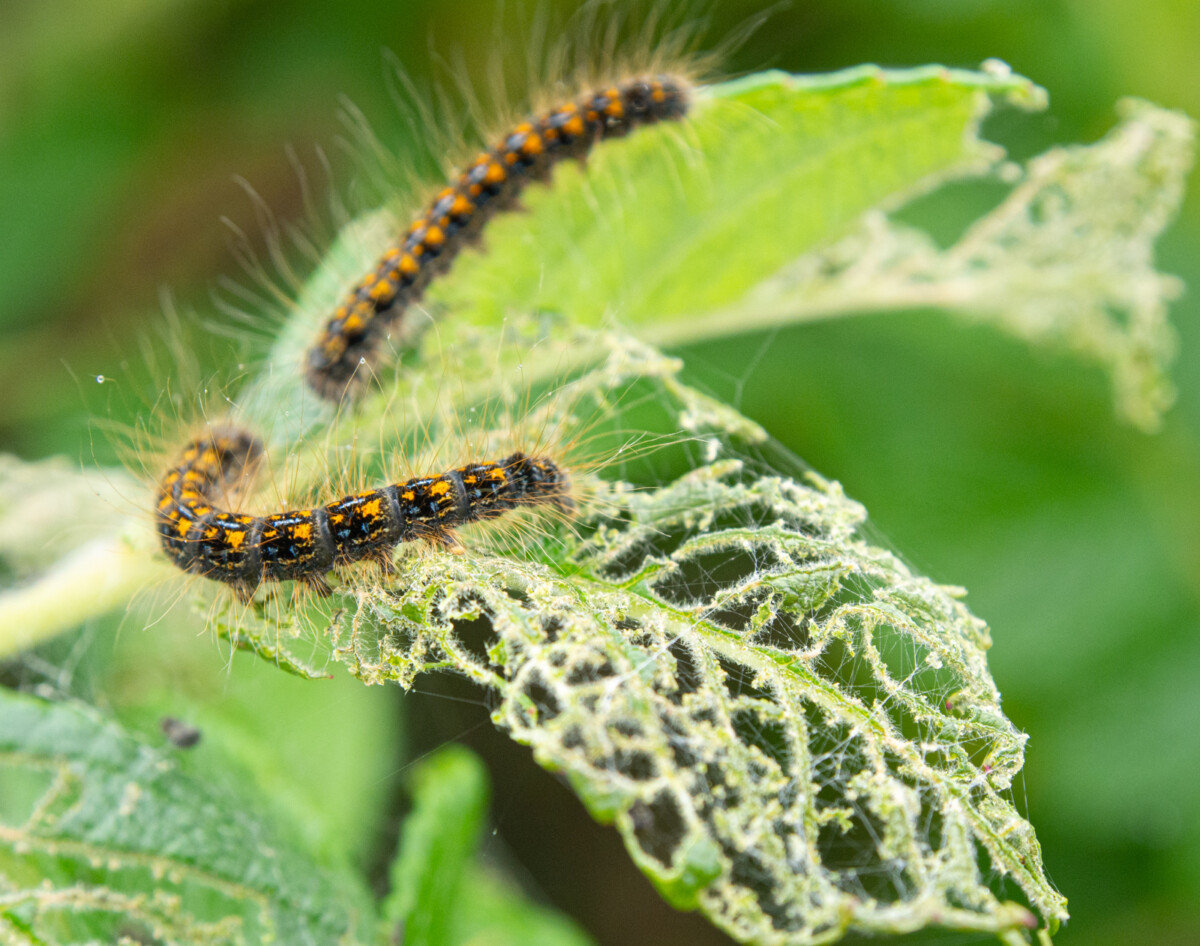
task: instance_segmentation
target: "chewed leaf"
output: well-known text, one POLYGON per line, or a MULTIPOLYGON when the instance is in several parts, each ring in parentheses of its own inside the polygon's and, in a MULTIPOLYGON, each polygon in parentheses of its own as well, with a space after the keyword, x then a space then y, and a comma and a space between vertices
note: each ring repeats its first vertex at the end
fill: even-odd
POLYGON ((846 931, 901 932, 933 924, 1011 935, 1065 918, 1065 902, 1046 880, 1032 827, 1016 812, 1007 791, 1022 762, 1025 737, 1004 717, 986 663, 987 629, 950 590, 913 574, 896 557, 863 537, 864 512, 832 483, 789 475, 786 455, 766 457, 756 430, 704 410, 704 399, 666 375, 656 352, 625 342, 581 385, 637 376, 639 364, 656 376, 658 404, 680 428, 688 424, 712 460, 647 491, 597 483, 583 517, 537 547, 554 549, 552 565, 529 557, 476 554, 469 561, 428 556, 406 557, 393 583, 356 590, 352 608, 334 629, 335 656, 366 681, 411 684, 422 671, 452 669, 495 691, 494 722, 534 750, 541 765, 564 774, 595 818, 615 823, 635 861, 677 907, 698 908, 742 942, 803 944, 829 941, 846 931), (1001 877, 1012 881, 1013 903, 992 892, 1001 877))
POLYGON ((270 822, 262 805, 248 806, 229 780, 189 774, 169 750, 152 747, 82 706, 48 703, 0 689, 0 863, 5 879, 0 889, 0 931, 13 943, 76 943, 117 942, 120 936, 200 946, 268 943, 349 945, 373 939, 373 911, 364 891, 349 872, 319 865, 270 822))
POLYGON ((685 125, 656 127, 595 155, 586 173, 571 167, 559 170, 553 188, 529 195, 530 215, 494 221, 487 239, 487 253, 466 258, 436 296, 457 312, 489 319, 532 307, 571 314, 573 319, 593 324, 615 313, 625 325, 689 319, 731 302, 804 252, 844 232, 866 209, 898 202, 951 176, 982 170, 998 155, 975 134, 994 97, 1038 108, 1045 97, 1031 82, 1003 71, 976 73, 933 67, 900 71, 864 67, 813 78, 768 72, 702 90, 685 125))
POLYGON ((929 307, 989 323, 1031 342, 1058 344, 1103 368, 1111 375, 1117 411, 1124 420, 1147 431, 1155 429, 1175 395, 1166 371, 1175 351, 1175 334, 1168 320, 1168 302, 1181 292, 1180 280, 1160 274, 1154 267, 1154 244, 1178 211, 1195 150, 1195 124, 1186 116, 1133 99, 1119 105, 1120 122, 1104 139, 1092 145, 1053 149, 1030 162, 1021 181, 997 208, 973 224, 956 244, 942 251, 924 233, 892 223, 881 214, 870 215, 861 231, 825 251, 805 258, 740 305, 713 317, 710 325, 770 325, 886 309, 929 307))

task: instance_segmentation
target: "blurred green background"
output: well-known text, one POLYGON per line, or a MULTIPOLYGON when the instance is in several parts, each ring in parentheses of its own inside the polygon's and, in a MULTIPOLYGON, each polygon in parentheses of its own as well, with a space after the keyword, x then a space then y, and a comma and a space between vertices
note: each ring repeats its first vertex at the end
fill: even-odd
MULTIPOLYGON (((705 343, 683 351, 691 379, 730 399, 819 471, 842 482, 915 569, 970 590, 970 606, 993 627, 992 667, 1009 716, 1032 737, 1016 802, 1037 827, 1050 877, 1069 898, 1073 917, 1059 943, 1194 943, 1200 940, 1200 337, 1194 293, 1172 307, 1180 335, 1179 400, 1159 435, 1147 437, 1115 423, 1105 378, 1067 358, 929 313, 877 316, 705 343)), ((339 184, 354 174, 335 146, 341 97, 358 104, 391 147, 415 149, 388 94, 383 49, 391 50, 419 81, 453 51, 482 68, 496 43, 497 3, 460 0, 258 0, 3 0, 0 16, 0 448, 21 455, 111 459, 112 447, 91 435, 94 417, 124 421, 153 395, 137 341, 163 322, 160 292, 166 286, 185 312, 215 318, 209 296, 220 275, 239 277, 220 217, 260 233, 252 204, 233 181, 244 176, 282 220, 303 215, 302 191, 284 149, 329 148, 339 184)), ((208 639, 115 623, 94 627, 3 673, 5 683, 48 684, 153 719, 154 706, 248 730, 272 726, 277 756, 266 779, 280 799, 351 798, 336 827, 375 877, 391 851, 405 761, 447 739, 462 739, 487 756, 494 780, 494 852, 535 894, 571 912, 600 942, 725 943, 698 918, 673 915, 627 862, 614 833, 591 826, 570 794, 489 726, 482 698, 450 681, 430 681, 440 695, 369 691, 343 680, 316 690, 248 661, 225 662, 208 639)), ((1048 113, 997 115, 984 130, 1022 159, 1058 142, 1093 141, 1112 125, 1114 100, 1133 93, 1200 117, 1200 5, 1190 0, 821 0, 794 0, 735 52, 728 70, 824 71, 863 62, 969 66, 997 56, 1050 90, 1048 113)), ((1161 268, 1200 287, 1200 197, 1193 188, 1182 216, 1159 245, 1161 268)), ((984 193, 961 185, 911 211, 934 230, 950 228, 984 193)), ((705 34, 712 45, 764 5, 728 0, 711 6, 705 34)), ((974 942, 975 936, 937 933, 913 941, 974 942)), ((200 359, 215 359, 227 343, 218 338, 200 359)), ((247 750, 245 764, 268 769, 247 750)))

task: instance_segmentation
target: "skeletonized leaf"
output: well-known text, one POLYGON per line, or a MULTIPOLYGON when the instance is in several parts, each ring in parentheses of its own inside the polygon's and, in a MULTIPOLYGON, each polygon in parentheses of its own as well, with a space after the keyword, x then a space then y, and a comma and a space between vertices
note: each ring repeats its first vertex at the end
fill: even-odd
POLYGON ((1179 210, 1195 150, 1195 123, 1186 116, 1134 99, 1118 103, 1119 124, 1096 144, 1053 149, 1029 162, 1022 179, 999 206, 975 222, 954 245, 942 250, 923 232, 897 224, 878 213, 868 216, 861 231, 821 253, 809 255, 731 309, 710 317, 709 325, 766 326, 863 312, 928 307, 992 324, 1030 342, 1062 346, 1110 373, 1118 416, 1145 431, 1155 430, 1175 397, 1167 369, 1175 353, 1175 334, 1168 317, 1168 303, 1182 291, 1181 282, 1154 269, 1154 244, 1179 210))
POLYGON ((494 719, 549 769, 562 772, 596 818, 616 823, 634 860, 674 905, 699 909, 742 942, 800 944, 831 941, 847 930, 892 934, 938 924, 1011 936, 1065 918, 1065 902, 1045 879, 1033 829, 1015 810, 1008 789, 1022 762, 1025 737, 1004 717, 986 663, 987 629, 960 601, 961 593, 923 579, 861 531, 865 513, 834 484, 796 472, 784 453, 766 449, 756 427, 677 382, 675 363, 629 340, 612 339, 609 361, 551 396, 543 411, 577 413, 583 390, 603 403, 621 403, 632 388, 664 414, 665 429, 686 430, 691 437, 651 456, 658 464, 687 471, 644 491, 604 482, 587 483, 584 515, 528 544, 463 560, 433 555, 406 556, 393 582, 357 585, 334 632, 334 656, 367 682, 411 685, 419 673, 447 669, 467 675, 495 693, 494 719), (1002 879, 1012 882, 1013 903, 993 892, 1002 879))

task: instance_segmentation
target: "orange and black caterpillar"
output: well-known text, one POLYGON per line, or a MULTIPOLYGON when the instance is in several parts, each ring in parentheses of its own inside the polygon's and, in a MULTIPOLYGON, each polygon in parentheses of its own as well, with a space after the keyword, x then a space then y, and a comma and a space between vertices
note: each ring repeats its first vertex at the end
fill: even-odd
POLYGON ((491 150, 478 155, 451 186, 445 187, 399 241, 389 247, 376 267, 350 291, 308 353, 306 376, 311 387, 323 398, 335 400, 342 398, 363 366, 371 362, 382 338, 412 304, 418 301, 432 278, 447 269, 461 248, 476 237, 490 215, 514 205, 526 183, 547 179, 554 164, 565 158, 581 158, 600 139, 624 136, 637 126, 683 117, 689 105, 690 85, 679 77, 662 75, 636 78, 589 94, 516 126, 491 150))
POLYGON ((229 584, 238 596, 247 602, 262 581, 298 580, 323 596, 332 592, 324 577, 332 568, 367 559, 390 569, 394 547, 403 541, 424 540, 445 548, 458 549, 454 527, 496 517, 523 505, 550 504, 567 513, 573 508, 568 473, 549 459, 517 452, 497 462, 472 463, 443 473, 355 493, 324 505, 260 516, 224 511, 216 507, 221 494, 232 491, 263 454, 262 443, 246 432, 231 429, 217 431, 189 442, 178 461, 162 479, 157 495, 156 520, 162 546, 169 558, 183 570, 229 584))

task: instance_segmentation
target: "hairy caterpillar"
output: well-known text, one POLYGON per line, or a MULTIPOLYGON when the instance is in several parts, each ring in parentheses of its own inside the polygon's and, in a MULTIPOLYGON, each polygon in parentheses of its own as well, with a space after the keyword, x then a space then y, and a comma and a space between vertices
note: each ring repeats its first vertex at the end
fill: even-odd
POLYGON ((555 164, 565 158, 583 159, 598 140, 623 136, 638 126, 683 117, 690 103, 690 85, 686 80, 670 74, 636 78, 592 92, 514 127, 492 150, 479 154, 451 185, 439 192, 424 214, 411 224, 403 238, 388 248, 374 270, 356 283, 307 354, 306 377, 310 386, 323 398, 337 401, 347 393, 362 367, 372 361, 385 334, 402 319, 406 308, 419 300, 432 278, 446 270, 463 246, 476 239, 490 214, 513 207, 527 182, 546 180, 555 164))
POLYGON ((322 596, 332 592, 324 577, 331 569, 359 561, 373 561, 389 569, 395 545, 420 539, 453 551, 460 548, 452 529, 465 524, 494 518, 523 505, 549 504, 566 513, 573 509, 568 472, 550 459, 516 452, 501 460, 470 463, 442 473, 357 492, 323 505, 260 516, 217 509, 221 494, 236 491, 238 481, 252 470, 264 452, 261 442, 251 434, 230 427, 192 440, 160 482, 156 506, 157 529, 164 552, 182 570, 229 584, 237 596, 247 602, 262 581, 298 580, 322 596))

